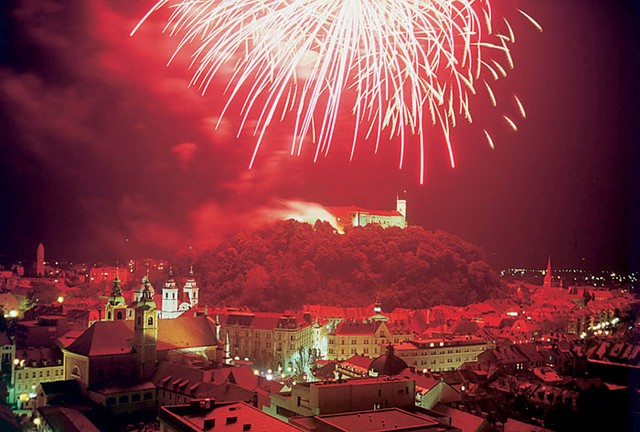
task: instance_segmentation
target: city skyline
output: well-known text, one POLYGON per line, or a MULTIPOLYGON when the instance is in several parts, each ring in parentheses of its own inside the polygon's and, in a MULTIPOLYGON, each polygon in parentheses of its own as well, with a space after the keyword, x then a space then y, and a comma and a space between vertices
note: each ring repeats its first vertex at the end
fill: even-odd
POLYGON ((0 126, 4 135, 0 157, 0 254, 13 258, 33 258, 37 243, 45 243, 48 256, 64 259, 113 260, 130 256, 166 256, 199 241, 216 241, 257 221, 279 215, 288 202, 318 203, 323 206, 354 205, 391 210, 397 193, 407 190, 408 222, 432 230, 441 229, 482 246, 495 268, 518 266, 543 267, 550 254, 557 266, 596 269, 638 270, 638 187, 635 109, 638 98, 638 7, 636 1, 612 2, 594 0, 585 4, 523 1, 498 3, 494 6, 514 24, 517 41, 512 47, 515 68, 495 91, 506 106, 514 93, 524 102, 527 115, 516 134, 501 123, 501 110, 481 109, 472 125, 458 127, 451 136, 456 141, 457 168, 450 169, 442 139, 435 136, 429 146, 425 185, 419 186, 414 158, 399 172, 397 146, 385 142, 377 156, 366 142, 357 150, 354 161, 349 163, 350 133, 336 132, 347 143, 313 165, 312 154, 289 157, 286 127, 272 132, 252 171, 247 169, 252 151, 252 136, 235 140, 235 120, 214 132, 210 124, 219 111, 214 96, 201 97, 187 87, 189 76, 183 56, 171 67, 164 67, 176 41, 160 35, 158 20, 131 39, 129 32, 151 4, 97 1, 62 7, 52 0, 33 4, 16 0, 3 5, 0 53, 0 126), (535 17, 545 30, 541 33, 516 15, 515 5, 535 17), (483 127, 494 131, 495 150, 489 149, 482 135, 483 127))

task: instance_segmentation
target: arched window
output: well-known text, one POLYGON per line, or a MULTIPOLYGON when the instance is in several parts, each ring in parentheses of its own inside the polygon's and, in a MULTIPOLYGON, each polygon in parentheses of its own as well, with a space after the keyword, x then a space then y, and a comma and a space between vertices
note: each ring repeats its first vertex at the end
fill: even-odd
POLYGON ((116 314, 116 319, 118 320, 122 320, 123 318, 123 312, 121 311, 117 311, 116 314))
POLYGON ((81 378, 81 373, 80 369, 77 365, 75 366, 74 366, 71 372, 72 377, 81 378))
POLYGON ((147 323, 148 321, 148 326, 152 326, 153 324, 153 317, 149 317, 147 323))

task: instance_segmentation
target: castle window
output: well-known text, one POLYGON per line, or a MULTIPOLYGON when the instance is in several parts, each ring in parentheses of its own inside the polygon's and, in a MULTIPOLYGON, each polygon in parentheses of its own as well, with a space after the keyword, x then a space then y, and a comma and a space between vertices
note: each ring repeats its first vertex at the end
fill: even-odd
POLYGON ((149 326, 152 326, 153 324, 153 317, 149 317, 147 322, 149 326))

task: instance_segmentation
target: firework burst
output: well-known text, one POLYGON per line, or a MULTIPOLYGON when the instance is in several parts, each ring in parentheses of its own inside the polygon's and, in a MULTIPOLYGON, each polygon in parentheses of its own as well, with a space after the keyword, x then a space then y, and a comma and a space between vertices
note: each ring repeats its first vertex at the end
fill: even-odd
MULTIPOLYGON (((205 93, 214 79, 227 75, 226 102, 221 118, 230 108, 232 100, 242 99, 240 131, 249 129, 257 138, 250 164, 251 168, 270 124, 291 115, 295 118, 290 153, 299 155, 308 136, 315 144, 315 160, 330 149, 337 120, 346 106, 355 120, 351 146, 352 159, 358 141, 374 139, 377 152, 383 132, 400 141, 399 166, 403 165, 408 135, 416 136, 420 151, 420 183, 424 181, 425 151, 428 129, 434 126, 441 131, 447 146, 451 166, 456 166, 450 132, 460 118, 472 122, 469 98, 476 93, 476 83, 483 82, 493 106, 497 103, 487 79, 495 80, 506 76, 513 63, 508 46, 516 40, 511 26, 505 21, 506 35, 494 33, 492 11, 488 0, 159 0, 141 21, 131 34, 153 13, 165 7, 172 10, 164 31, 180 38, 174 56, 190 44, 194 46, 191 65, 195 70, 191 83, 205 93)), ((526 18, 539 28, 533 18, 521 12, 526 18)), ((513 129, 515 124, 507 118, 513 129)))

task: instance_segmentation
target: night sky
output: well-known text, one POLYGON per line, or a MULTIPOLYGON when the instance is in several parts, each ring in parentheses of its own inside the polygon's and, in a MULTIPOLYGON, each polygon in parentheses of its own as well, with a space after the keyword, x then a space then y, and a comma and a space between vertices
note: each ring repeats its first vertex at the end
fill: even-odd
POLYGON ((473 124, 459 126, 452 135, 458 166, 449 167, 444 140, 435 131, 428 146, 426 184, 418 184, 417 145, 409 143, 406 166, 398 170, 399 144, 386 141, 376 156, 370 142, 358 146, 354 161, 349 162, 351 129, 338 129, 330 155, 314 164, 311 145, 300 157, 288 156, 290 124, 275 125, 270 131, 253 169, 247 169, 255 140, 247 133, 236 139, 238 119, 228 115, 217 132, 213 127, 224 98, 216 86, 205 98, 189 87, 188 57, 182 55, 170 67, 165 66, 178 40, 161 35, 161 16, 149 22, 132 38, 128 34, 154 1, 110 0, 0 0, 0 258, 33 258, 38 241, 45 243, 47 258, 101 260, 170 255, 190 245, 207 244, 253 224, 279 215, 296 202, 394 209, 396 193, 407 190, 409 222, 430 229, 441 229, 483 246, 494 267, 544 267, 550 254, 556 267, 623 270, 638 269, 640 177, 638 173, 640 124, 637 105, 640 98, 640 6, 636 0, 494 0, 495 13, 505 15, 516 31, 516 44, 511 47, 516 69, 494 86, 499 102, 498 110, 479 98, 475 104, 473 124), (506 127, 501 114, 514 113, 512 93, 523 100, 527 114, 516 133, 506 127), (514 10, 521 7, 545 28, 541 34, 514 10), (488 148, 481 129, 491 130, 496 148, 488 148))

